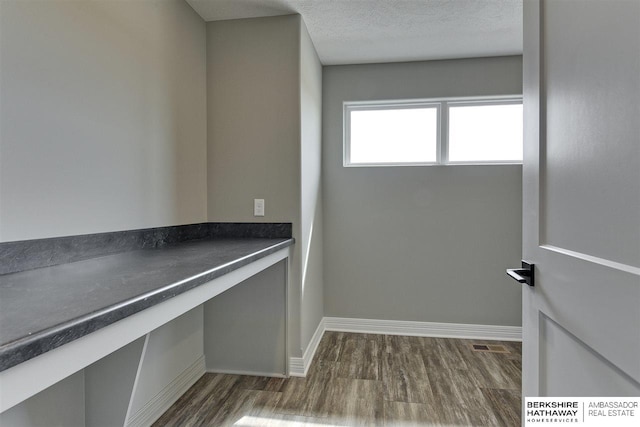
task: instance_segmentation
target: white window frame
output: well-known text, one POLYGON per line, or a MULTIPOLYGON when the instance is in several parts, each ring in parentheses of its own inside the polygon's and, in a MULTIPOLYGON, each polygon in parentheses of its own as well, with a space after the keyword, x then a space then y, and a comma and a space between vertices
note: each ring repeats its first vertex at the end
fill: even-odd
POLYGON ((443 101, 444 109, 444 125, 446 130, 443 134, 441 142, 443 149, 443 153, 442 164, 449 165, 463 165, 467 164, 476 165, 481 165, 522 164, 522 161, 506 160, 484 160, 462 161, 450 161, 448 157, 449 149, 449 107, 481 106, 502 105, 520 105, 523 103, 521 95, 518 97, 485 98, 479 99, 449 100, 443 101))
POLYGON ((377 101, 355 102, 343 102, 343 109, 344 124, 343 137, 343 166, 348 167, 367 167, 374 166, 378 167, 391 166, 406 166, 435 165, 439 164, 440 159, 441 121, 442 104, 439 102, 415 100, 405 101, 397 100, 399 101, 377 101), (403 109, 411 109, 414 108, 435 108, 437 116, 437 130, 436 143, 437 149, 436 162, 391 162, 369 163, 351 163, 350 154, 350 138, 351 134, 350 129, 351 125, 350 120, 352 111, 365 111, 380 110, 403 109))
POLYGON ((343 166, 345 167, 432 166, 479 165, 521 165, 522 161, 509 160, 505 161, 494 160, 484 161, 480 160, 472 161, 462 161, 450 162, 448 158, 449 146, 448 130, 449 120, 449 107, 522 104, 524 98, 520 95, 503 95, 505 96, 463 97, 399 100, 371 101, 343 101, 343 166), (436 162, 395 162, 373 163, 351 163, 350 154, 350 116, 352 111, 402 109, 421 108, 437 108, 436 162))

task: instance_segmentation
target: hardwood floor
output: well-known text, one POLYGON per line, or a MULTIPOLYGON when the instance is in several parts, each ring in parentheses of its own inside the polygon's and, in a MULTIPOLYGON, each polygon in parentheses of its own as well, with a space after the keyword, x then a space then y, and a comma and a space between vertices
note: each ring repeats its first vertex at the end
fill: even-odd
POLYGON ((503 342, 325 332, 306 378, 281 379, 219 374, 206 374, 157 421, 154 426, 318 426, 520 426, 521 343, 503 342), (503 345, 508 353, 473 352, 471 344, 503 345))

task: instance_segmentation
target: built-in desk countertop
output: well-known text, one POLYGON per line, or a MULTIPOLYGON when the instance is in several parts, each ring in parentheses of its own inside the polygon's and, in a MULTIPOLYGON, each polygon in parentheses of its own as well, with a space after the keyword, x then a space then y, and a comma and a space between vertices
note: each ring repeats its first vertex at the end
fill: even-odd
MULTIPOLYGON (((137 317, 127 328, 113 337, 105 334, 102 338, 112 342, 98 345, 103 350, 83 352, 75 366, 63 370, 65 375, 79 369, 183 313, 261 270, 288 256, 288 247, 293 244, 293 238, 220 238, 216 237, 180 242, 162 247, 127 251, 74 262, 0 275, 0 371, 2 410, 16 403, 14 398, 9 399, 14 383, 19 382, 14 377, 25 372, 18 369, 84 338, 88 338, 122 320, 137 317), (252 265, 244 272, 217 285, 215 280, 252 265), (151 309, 175 298, 177 304, 165 304, 162 313, 151 309), (258 266, 258 261, 272 257, 258 266), (138 315, 148 313, 146 320, 138 315)), ((44 381, 44 385, 60 379, 60 375, 54 375, 50 381, 44 381)), ((61 360, 69 356, 61 353, 61 360)))

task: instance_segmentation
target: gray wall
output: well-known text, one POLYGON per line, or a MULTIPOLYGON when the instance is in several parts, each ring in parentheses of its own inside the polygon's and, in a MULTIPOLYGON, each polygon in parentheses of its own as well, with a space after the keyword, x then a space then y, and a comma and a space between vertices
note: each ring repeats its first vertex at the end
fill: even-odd
POLYGON ((299 14, 275 17, 212 22, 207 24, 208 183, 208 217, 212 221, 292 222, 296 241, 291 262, 289 297, 289 341, 291 356, 299 357, 322 317, 322 242, 320 177, 321 66, 299 14), (265 217, 253 217, 253 198, 265 198, 265 217))
POLYGON ((505 268, 519 265, 521 250, 521 165, 343 168, 342 163, 342 102, 347 101, 522 94, 522 64, 521 57, 507 57, 407 63, 324 67, 323 73, 323 160, 325 316, 500 325, 521 325, 521 290, 505 274, 505 268))
MULTIPOLYGON (((0 92, 0 240, 6 241, 199 222, 206 220, 206 24, 183 0, 119 1, 0 1, 0 92)), ((202 354, 202 312, 200 308, 152 332, 154 352, 147 365, 158 372, 144 372, 133 410, 145 404, 202 354)), ((1 415, 0 424, 19 425, 22 418, 32 425, 82 425, 85 419, 83 373, 78 373, 1 415)))
POLYGON ((302 253, 301 292, 301 348, 305 350, 324 314, 323 299, 323 276, 322 241, 324 233, 322 215, 321 172, 322 74, 322 67, 313 44, 310 38, 304 21, 300 18, 300 72, 301 144, 301 248, 302 253))
POLYGON ((149 337, 146 350, 143 357, 130 410, 130 416, 138 414, 149 402, 195 363, 204 353, 203 340, 203 306, 201 305, 152 331, 149 337))
POLYGON ((85 414, 85 427, 103 427, 124 426, 128 407, 135 385, 138 366, 145 342, 145 337, 141 337, 136 340, 117 350, 97 361, 84 370, 85 379, 84 388, 85 414))
POLYGON ((300 353, 300 188, 300 104, 298 84, 299 78, 299 15, 211 22, 207 23, 208 193, 208 217, 210 221, 265 222, 291 222, 296 240, 291 261, 290 282, 289 343, 292 354, 300 353), (253 217, 253 198, 265 198, 265 217, 253 217))
POLYGON ((286 329, 285 279, 287 272, 286 260, 273 265, 212 299, 204 304, 204 350, 206 357, 206 371, 249 374, 256 375, 270 375, 283 376, 287 374, 286 329))
POLYGON ((211 22, 207 23, 207 77, 208 135, 208 215, 210 221, 253 222, 295 222, 299 228, 300 181, 294 178, 299 176, 299 104, 297 83, 298 79, 298 16, 291 16, 211 22), (265 217, 253 217, 253 198, 265 198, 265 217))
POLYGON ((128 2, 94 1, 4 1, 0 2, 0 45, 2 68, 0 81, 0 241, 6 241, 197 222, 206 220, 206 96, 205 24, 189 5, 180 0, 128 2))
POLYGON ((83 370, 55 384, 16 406, 0 414, 0 426, 7 427, 85 427, 85 395, 84 390, 85 380, 83 370))

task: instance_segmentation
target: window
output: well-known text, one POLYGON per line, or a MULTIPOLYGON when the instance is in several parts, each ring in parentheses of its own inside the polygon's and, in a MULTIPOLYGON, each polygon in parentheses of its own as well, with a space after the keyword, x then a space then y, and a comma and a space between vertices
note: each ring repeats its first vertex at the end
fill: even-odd
POLYGON ((349 107, 347 116, 349 133, 346 155, 348 164, 386 165, 391 164, 435 164, 437 160, 437 153, 439 114, 440 105, 436 104, 408 104, 390 105, 355 106, 349 107))
POLYGON ((503 98, 446 99, 422 101, 366 102, 350 102, 344 104, 344 166, 388 166, 411 165, 462 164, 510 164, 522 162, 523 111, 521 98, 503 98))
POLYGON ((504 102, 488 103, 448 103, 448 163, 469 162, 503 162, 518 163, 522 162, 523 150, 522 144, 523 132, 523 116, 522 101, 508 103, 504 102))

